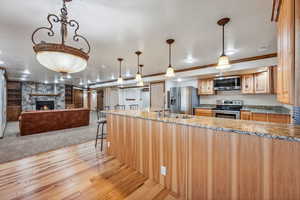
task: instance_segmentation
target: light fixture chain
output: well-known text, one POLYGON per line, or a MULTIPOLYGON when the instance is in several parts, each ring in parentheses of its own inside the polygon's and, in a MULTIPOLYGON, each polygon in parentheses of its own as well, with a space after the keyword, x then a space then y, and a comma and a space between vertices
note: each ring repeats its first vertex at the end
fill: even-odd
POLYGON ((225 56, 225 29, 224 31, 225 27, 224 29, 225 25, 223 25, 222 28, 222 56, 225 56))
POLYGON ((171 44, 169 44, 169 67, 171 67, 171 44))

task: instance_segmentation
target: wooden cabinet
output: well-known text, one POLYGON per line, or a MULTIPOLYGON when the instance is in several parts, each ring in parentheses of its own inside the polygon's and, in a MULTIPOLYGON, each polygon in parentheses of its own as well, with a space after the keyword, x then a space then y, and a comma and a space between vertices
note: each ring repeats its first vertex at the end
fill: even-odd
POLYGON ((252 113, 252 120, 257 121, 268 122, 268 114, 264 113, 252 113))
POLYGON ((245 94, 268 94, 272 92, 272 87, 271 77, 272 73, 271 71, 271 67, 265 71, 252 74, 244 75, 242 77, 242 93, 245 94))
POLYGON ((278 114, 269 114, 268 116, 268 120, 269 122, 280 123, 284 123, 288 124, 291 123, 291 119, 290 115, 278 114))
POLYGON ((254 74, 250 74, 246 75, 243 75, 242 78, 242 93, 247 94, 253 94, 254 92, 254 74))
POLYGON ((7 84, 7 121, 17 121, 21 113, 22 108, 21 107, 22 96, 21 87, 21 82, 13 81, 8 81, 7 84))
POLYGON ((201 95, 213 95, 215 93, 214 88, 214 86, 213 79, 202 79, 198 81, 198 94, 201 95))
POLYGON ((254 80, 255 84, 254 87, 254 91, 256 94, 260 94, 260 93, 264 94, 269 93, 271 92, 270 75, 270 69, 267 70, 269 71, 261 72, 254 74, 254 80))
POLYGON ((281 114, 263 113, 252 113, 249 111, 241 111, 241 119, 244 120, 251 120, 265 122, 282 123, 287 124, 291 123, 291 116, 288 114, 281 114))
POLYGON ((249 111, 241 111, 241 119, 244 120, 252 120, 252 113, 249 111))
POLYGON ((277 43, 278 49, 278 66, 277 79, 278 83, 277 88, 277 101, 287 104, 294 104, 295 80, 295 0, 285 0, 281 1, 281 5, 278 19, 277 30, 277 35, 278 39, 277 43))
POLYGON ((212 109, 200 108, 195 108, 195 112, 194 110, 196 116, 201 116, 212 117, 214 116, 213 111, 212 109))

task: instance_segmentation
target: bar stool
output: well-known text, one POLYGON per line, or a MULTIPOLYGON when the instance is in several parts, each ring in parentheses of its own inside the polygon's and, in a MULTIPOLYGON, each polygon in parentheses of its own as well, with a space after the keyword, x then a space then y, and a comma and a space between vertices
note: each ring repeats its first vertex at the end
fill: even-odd
POLYGON ((138 106, 140 105, 136 104, 131 104, 133 105, 129 105, 130 110, 138 110, 138 106))
POLYGON ((95 148, 97 147, 98 139, 101 139, 101 144, 100 148, 102 152, 103 148, 103 140, 106 139, 106 136, 104 132, 104 125, 108 124, 107 123, 107 121, 104 114, 103 117, 105 118, 101 118, 100 114, 101 114, 100 112, 102 111, 98 110, 97 111, 97 130, 95 142, 95 148), (101 135, 99 135, 99 130, 100 126, 102 126, 101 129, 101 135))
POLYGON ((116 105, 115 108, 115 110, 125 110, 125 105, 116 105))

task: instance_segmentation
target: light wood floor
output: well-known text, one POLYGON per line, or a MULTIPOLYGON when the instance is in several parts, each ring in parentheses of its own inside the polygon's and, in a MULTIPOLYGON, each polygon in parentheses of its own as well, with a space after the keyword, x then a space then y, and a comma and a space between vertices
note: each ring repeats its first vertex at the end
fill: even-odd
POLYGON ((135 199, 139 200, 156 199, 165 199, 170 200, 175 199, 169 192, 161 186, 152 182, 136 171, 120 164, 116 159, 102 154, 99 150, 95 151, 94 142, 86 143, 57 150, 45 153, 0 165, 0 200, 15 199, 26 199, 30 200, 41 199, 63 199, 67 200, 72 199, 81 199, 85 200, 94 199, 135 199))

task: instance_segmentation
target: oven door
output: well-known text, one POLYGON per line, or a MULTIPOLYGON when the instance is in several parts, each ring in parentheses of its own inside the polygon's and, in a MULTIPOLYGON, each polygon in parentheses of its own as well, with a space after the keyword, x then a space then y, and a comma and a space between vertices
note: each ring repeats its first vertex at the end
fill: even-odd
POLYGON ((236 114, 229 114, 219 113, 215 113, 215 117, 220 118, 226 118, 233 119, 237 119, 237 118, 236 114))

